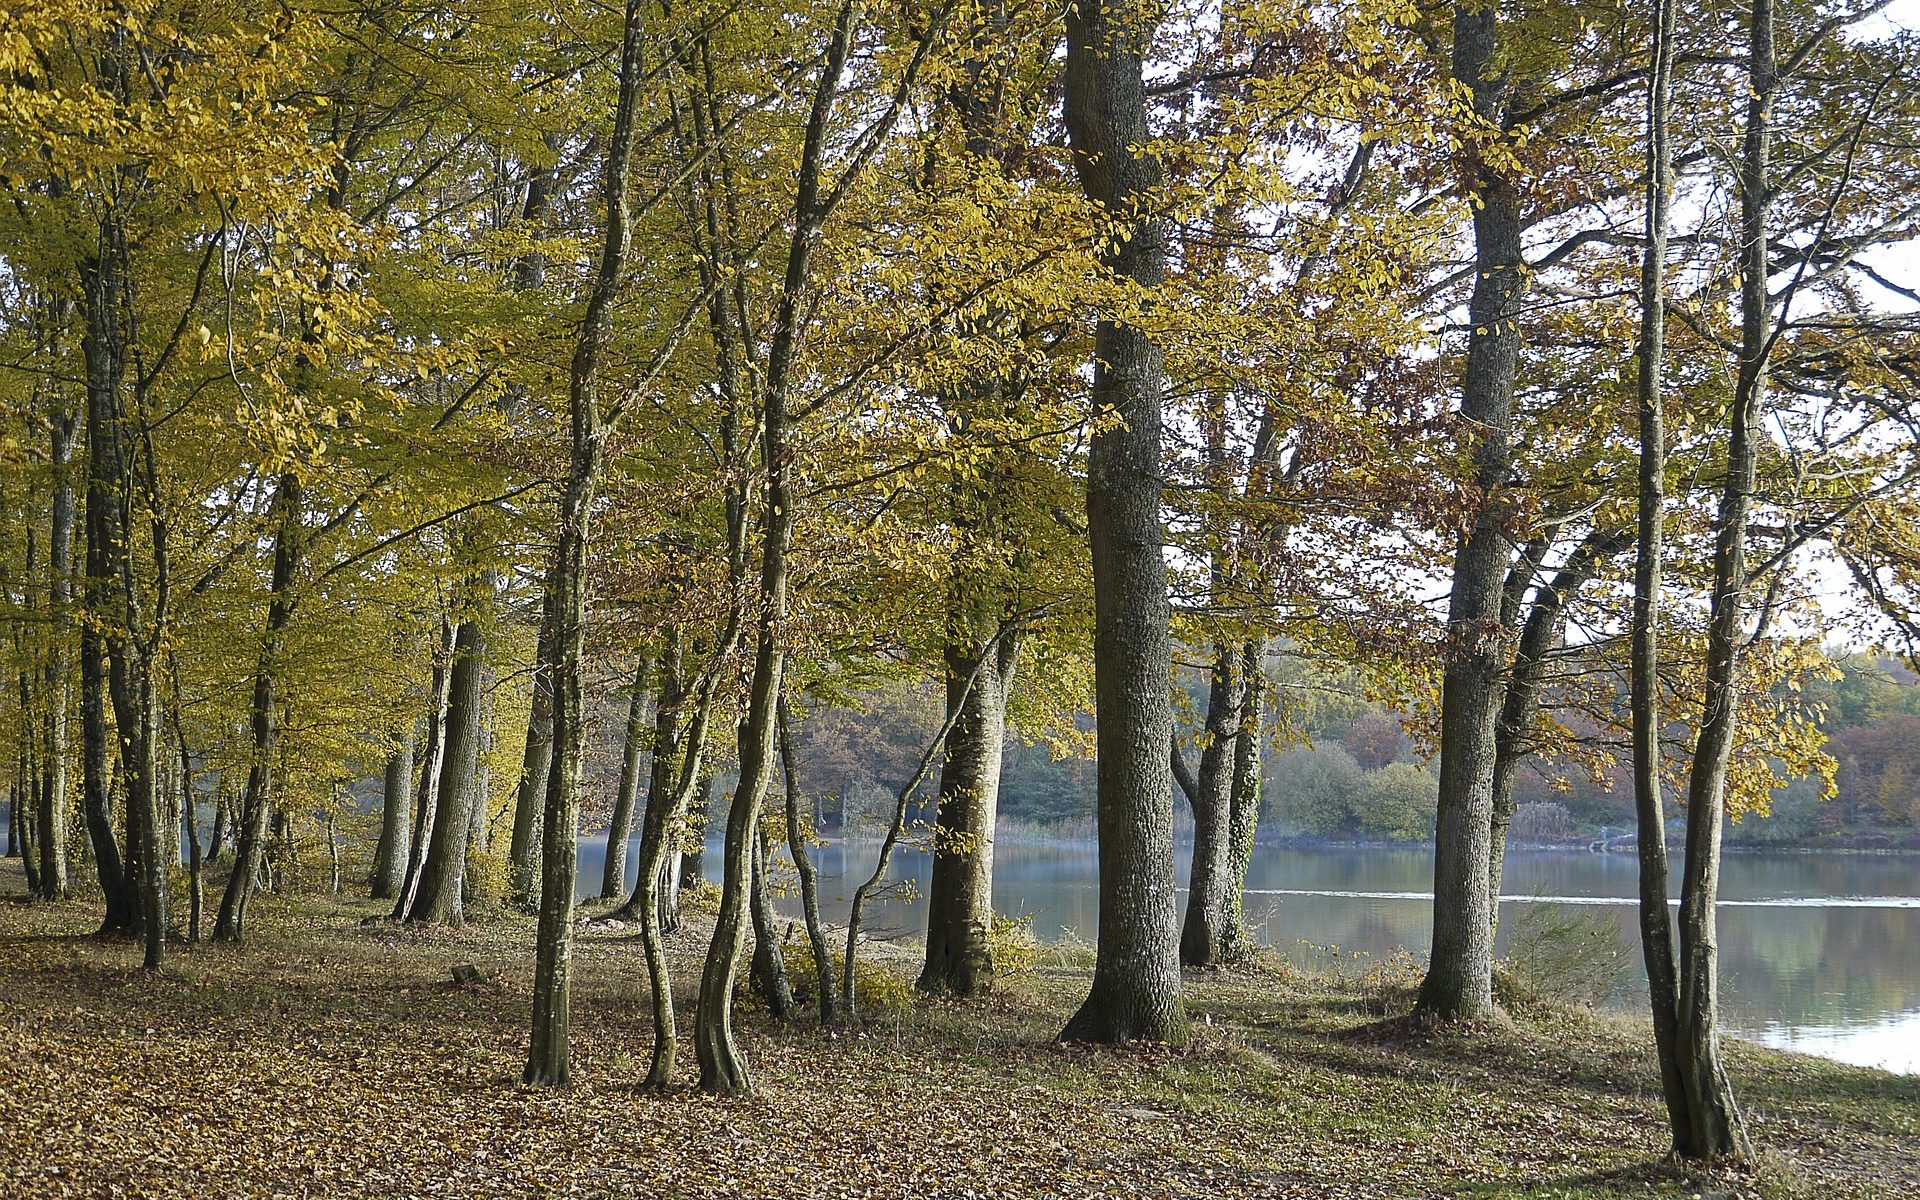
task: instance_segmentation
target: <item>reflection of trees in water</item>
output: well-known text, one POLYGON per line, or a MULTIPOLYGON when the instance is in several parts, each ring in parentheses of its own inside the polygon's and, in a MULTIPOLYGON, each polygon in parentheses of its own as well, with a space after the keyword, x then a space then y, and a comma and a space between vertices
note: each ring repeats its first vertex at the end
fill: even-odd
POLYGON ((1725 986, 1730 1011, 1748 1024, 1776 1020, 1799 1024, 1840 1024, 1875 1021, 1891 1013, 1920 1009, 1920 963, 1914 956, 1920 944, 1920 910, 1859 908, 1755 909, 1723 911, 1721 925, 1723 953, 1730 968, 1725 986))

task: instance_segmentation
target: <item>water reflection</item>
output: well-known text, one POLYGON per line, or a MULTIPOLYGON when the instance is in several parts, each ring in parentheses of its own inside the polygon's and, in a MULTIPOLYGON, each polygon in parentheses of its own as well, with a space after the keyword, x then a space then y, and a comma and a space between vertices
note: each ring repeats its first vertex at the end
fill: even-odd
MULTIPOLYGON (((1723 1007, 1730 1029, 1766 1043, 1895 1071, 1920 1072, 1920 875, 1909 858, 1785 852, 1729 855, 1723 867, 1720 925, 1723 1007)), ((1249 874, 1248 918, 1259 939, 1304 965, 1363 962, 1405 950, 1424 955, 1430 939, 1430 849, 1259 848, 1249 874)), ((1090 845, 1003 845, 996 854, 996 904, 1004 912, 1029 916, 1041 939, 1093 938, 1097 908, 1095 854, 1090 845)), ((1506 904, 1581 905, 1595 920, 1614 920, 1629 945, 1637 944, 1636 866, 1632 856, 1514 850, 1506 860, 1506 904)), ((921 899, 931 868, 925 854, 901 851, 890 874, 901 889, 870 905, 868 927, 876 937, 921 935, 921 899)), ((870 872, 877 846, 856 841, 819 847, 823 909, 829 921, 844 921, 851 892, 870 872)), ((582 840, 582 893, 597 889, 606 847, 603 838, 582 840)), ((1640 1004, 1638 953, 1634 953, 1633 974, 1615 1001, 1628 1009, 1640 1004)), ((787 897, 781 906, 797 916, 797 902, 787 897)), ((1503 920, 1503 936, 1518 922, 1503 920)))

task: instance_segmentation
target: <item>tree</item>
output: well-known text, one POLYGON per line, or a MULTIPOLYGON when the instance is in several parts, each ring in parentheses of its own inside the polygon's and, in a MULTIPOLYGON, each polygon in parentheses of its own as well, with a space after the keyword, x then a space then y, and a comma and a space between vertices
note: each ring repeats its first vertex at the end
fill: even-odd
MULTIPOLYGON (((1088 458, 1087 515, 1094 581, 1094 652, 1097 712, 1100 911, 1095 974, 1090 994, 1060 1035, 1069 1041, 1178 1040, 1184 1023, 1175 929, 1172 848, 1172 786, 1167 756, 1172 736, 1170 614, 1160 526, 1161 351, 1125 311, 1102 317, 1095 337, 1093 399, 1095 427, 1088 458)), ((1165 230, 1147 210, 1161 184, 1161 165, 1149 151, 1143 63, 1152 23, 1128 0, 1089 0, 1070 11, 1067 25, 1066 114, 1076 173, 1114 232, 1104 263, 1115 275, 1149 293, 1164 280, 1166 265, 1165 230)))
MULTIPOLYGON (((1502 660, 1497 624, 1508 553, 1498 497, 1507 481, 1513 393, 1520 348, 1519 307, 1527 287, 1518 192, 1499 160, 1497 144, 1484 134, 1464 153, 1465 184, 1473 204, 1475 282, 1468 317, 1471 326, 1459 414, 1471 427, 1474 485, 1483 498, 1456 550, 1448 608, 1440 739, 1439 808, 1436 834, 1434 923, 1430 966, 1421 987, 1417 1011, 1435 1017, 1475 1019, 1492 1012, 1492 914, 1488 909, 1492 808, 1491 784, 1502 660)), ((1472 2, 1455 6, 1452 60, 1454 78, 1471 96, 1473 113, 1493 128, 1501 127, 1510 76, 1498 63, 1501 5, 1472 2)))
POLYGON ((1668 900, 1668 862, 1662 786, 1661 717, 1658 691, 1660 608, 1667 447, 1661 374, 1664 364, 1667 253, 1672 185, 1671 114, 1675 20, 1674 0, 1656 0, 1651 71, 1648 85, 1645 208, 1646 245, 1640 274, 1640 338, 1637 375, 1638 439, 1637 550, 1634 569, 1630 681, 1631 728, 1639 881, 1639 923, 1657 1053, 1672 1142, 1677 1152, 1692 1143, 1685 1088, 1677 1063, 1677 991, 1668 900))
POLYGON ((629 187, 644 72, 643 10, 639 0, 629 0, 624 9, 614 118, 608 144, 603 187, 605 215, 600 252, 571 364, 568 403, 572 438, 567 477, 560 501, 554 558, 549 568, 543 607, 550 629, 542 638, 550 657, 545 665, 550 687, 555 760, 549 770, 542 822, 542 869, 531 1042, 523 1082, 565 1088, 571 1081, 570 1022, 571 953, 578 816, 578 781, 584 733, 580 676, 586 611, 586 567, 592 505, 611 429, 618 420, 600 410, 601 362, 613 335, 613 307, 625 281, 632 235, 629 187))
POLYGON ((607 851, 599 895, 603 899, 616 899, 624 895, 627 854, 639 784, 641 756, 646 748, 647 732, 645 719, 652 660, 644 656, 636 667, 629 691, 629 702, 622 747, 622 761, 615 802, 609 824, 607 851))

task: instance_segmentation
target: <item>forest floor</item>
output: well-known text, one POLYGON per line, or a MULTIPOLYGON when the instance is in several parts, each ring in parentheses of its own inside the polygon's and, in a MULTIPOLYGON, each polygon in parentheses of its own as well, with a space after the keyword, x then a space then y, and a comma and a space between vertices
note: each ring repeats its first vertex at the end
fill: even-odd
MULTIPOLYGON (((1500 1026, 1415 1035, 1389 1019, 1409 1005, 1406 973, 1389 967, 1346 978, 1303 975, 1277 966, 1189 978, 1192 1034, 1185 1046, 1091 1049, 1051 1041, 1088 983, 1084 961, 1072 954, 1047 955, 985 1002, 915 1000, 903 985, 877 989, 893 1006, 858 1030, 821 1031, 805 1017, 782 1026, 751 1010, 739 1022, 758 1093, 745 1101, 639 1089, 651 1042, 645 971, 633 929, 590 925, 576 944, 574 1089, 562 1093, 520 1087, 530 1010, 531 920, 500 914, 449 932, 360 925, 385 907, 351 900, 257 898, 246 947, 180 947, 158 979, 141 974, 137 946, 93 937, 93 903, 25 904, 17 859, 0 869, 0 1197, 372 1197, 1291 1197, 1913 1197, 1920 1194, 1920 1081, 1732 1043, 1728 1058, 1764 1158, 1754 1170, 1688 1176, 1661 1165, 1664 1132, 1654 1071, 1638 1025, 1579 1012, 1528 1008, 1500 1026), (487 981, 459 987, 448 968, 476 963, 487 981)), ((675 941, 678 992, 691 992, 704 933, 696 919, 675 941)), ((689 1004, 683 1004, 682 1085, 692 1080, 689 1004)))

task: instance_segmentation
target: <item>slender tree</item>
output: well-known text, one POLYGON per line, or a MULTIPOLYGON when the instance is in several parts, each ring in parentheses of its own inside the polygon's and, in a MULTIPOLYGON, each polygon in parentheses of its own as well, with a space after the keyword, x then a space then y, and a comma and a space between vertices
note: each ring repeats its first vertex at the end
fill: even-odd
POLYGON ((622 747, 622 765, 610 820, 607 847, 599 895, 604 900, 617 899, 626 894, 625 883, 628 842, 630 838, 639 786, 641 761, 647 750, 646 714, 653 660, 643 655, 635 669, 629 692, 629 700, 622 747))
POLYGON ((1727 795, 1727 775, 1739 723, 1744 604, 1748 585, 1747 538, 1756 487, 1758 447, 1767 400, 1768 362, 1775 336, 1770 278, 1768 219, 1772 203, 1772 108, 1778 86, 1773 0, 1754 0, 1750 12, 1745 126, 1738 163, 1740 298, 1739 358, 1726 435, 1726 473, 1716 518, 1702 711, 1688 780, 1687 827, 1679 913, 1677 1066, 1685 1097, 1690 1136, 1680 1149, 1691 1157, 1751 1159, 1753 1151, 1720 1054, 1716 914, 1723 816, 1727 795))
POLYGON ((626 276, 633 229, 629 187, 644 69, 644 8, 639 0, 629 0, 624 9, 614 121, 608 145, 603 186, 605 217, 601 247, 571 364, 568 403, 571 437, 568 471, 559 506, 556 545, 546 584, 548 663, 555 747, 542 818, 541 893, 536 948, 531 1043, 523 1077, 525 1083, 565 1087, 571 1080, 570 1007, 574 893, 577 868, 578 784, 585 732, 581 680, 591 511, 612 424, 600 408, 601 366, 614 332, 614 306, 626 276))
POLYGON ((446 729, 427 853, 420 870, 417 890, 405 918, 411 921, 453 925, 463 924, 465 879, 479 773, 480 710, 483 703, 483 679, 489 640, 486 617, 470 613, 457 624, 448 681, 446 729))
POLYGON ((1640 341, 1637 368, 1638 440, 1637 550, 1634 567, 1630 686, 1632 764, 1639 877, 1639 923, 1657 1053, 1673 1151, 1685 1156, 1693 1145, 1687 1094, 1677 1061, 1678 1003, 1668 891, 1668 860, 1661 770, 1659 680, 1659 644, 1664 543, 1666 443, 1662 376, 1665 349, 1666 269, 1672 187, 1671 117, 1675 12, 1675 0, 1656 0, 1646 119, 1645 245, 1640 273, 1640 341))

